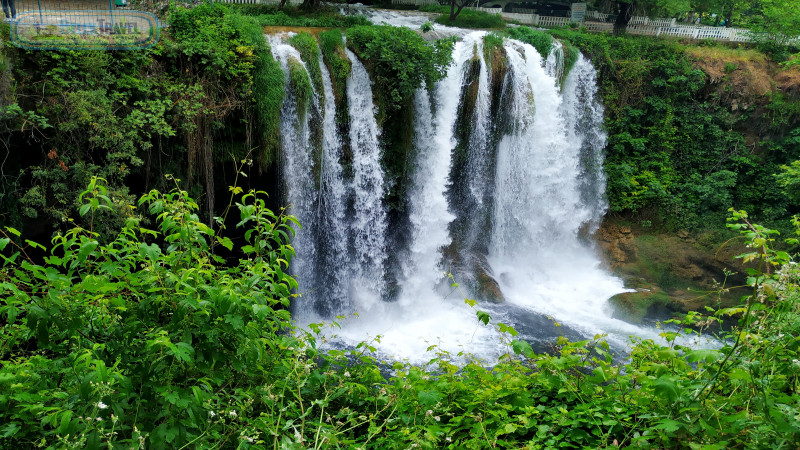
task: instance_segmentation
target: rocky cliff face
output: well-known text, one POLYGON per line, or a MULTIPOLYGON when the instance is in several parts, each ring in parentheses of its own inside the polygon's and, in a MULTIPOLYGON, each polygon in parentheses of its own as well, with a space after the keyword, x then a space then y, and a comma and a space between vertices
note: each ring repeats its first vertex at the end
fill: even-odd
POLYGON ((739 293, 721 290, 728 287, 739 286, 744 283, 743 268, 735 256, 743 252, 744 248, 738 243, 723 242, 722 235, 705 234, 693 235, 686 231, 679 231, 674 233, 656 232, 640 227, 633 227, 624 221, 606 218, 595 235, 605 261, 615 274, 623 278, 627 287, 634 291, 615 296, 610 300, 616 309, 617 318, 637 323, 647 319, 660 319, 675 313, 683 313, 694 310, 701 310, 707 305, 713 307, 732 304, 739 298, 739 293))

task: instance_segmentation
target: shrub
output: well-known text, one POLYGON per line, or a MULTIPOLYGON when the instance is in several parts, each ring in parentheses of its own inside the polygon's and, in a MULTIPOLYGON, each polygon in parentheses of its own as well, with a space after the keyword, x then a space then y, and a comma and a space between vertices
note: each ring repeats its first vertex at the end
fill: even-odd
POLYGON ((431 43, 427 42, 418 34, 406 27, 381 26, 355 27, 347 30, 348 44, 370 70, 378 99, 379 106, 383 111, 399 109, 403 104, 411 99, 418 88, 424 84, 431 88, 433 83, 443 78, 450 63, 453 44, 451 40, 442 40, 431 43))
POLYGON ((92 226, 111 206, 103 180, 94 178, 81 196, 80 213, 88 218, 89 228, 75 228, 53 238, 50 250, 30 241, 21 248, 16 230, 8 229, 0 240, 0 248, 15 247, 15 251, 3 253, 0 313, 5 318, 0 346, 0 421, 6 442, 29 443, 36 441, 53 448, 71 445, 95 447, 100 444, 176 448, 182 445, 240 440, 227 432, 260 401, 245 392, 280 375, 280 362, 295 340, 284 332, 291 328, 288 306, 296 282, 285 272, 294 252, 289 245, 294 218, 266 210, 262 193, 246 193, 238 204, 245 242, 236 248, 244 257, 229 263, 218 255, 222 249, 234 250, 234 243, 198 220, 197 205, 183 190, 164 194, 152 191, 138 201, 155 220, 156 229, 145 229, 143 219, 131 215, 111 243, 101 244, 92 226), (42 265, 27 256, 31 249, 47 250, 42 265))

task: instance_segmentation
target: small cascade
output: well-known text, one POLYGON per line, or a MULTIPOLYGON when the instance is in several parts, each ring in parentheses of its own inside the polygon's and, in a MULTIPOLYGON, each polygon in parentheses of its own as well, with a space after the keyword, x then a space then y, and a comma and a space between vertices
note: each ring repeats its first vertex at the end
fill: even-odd
POLYGON ((589 210, 589 218, 588 227, 585 231, 590 234, 597 230, 599 223, 607 208, 605 195, 606 181, 603 169, 604 151, 606 143, 606 134, 602 127, 603 119, 603 107, 597 99, 597 73, 593 65, 583 55, 579 55, 578 59, 566 77, 563 90, 563 100, 560 111, 566 121, 568 139, 580 148, 580 163, 579 188, 582 207, 589 210))
POLYGON ((343 176, 343 169, 340 162, 342 158, 342 143, 336 122, 336 111, 331 76, 320 55, 318 63, 322 74, 324 96, 327 100, 325 103, 323 125, 323 147, 321 167, 319 177, 319 200, 316 216, 318 225, 317 246, 320 250, 317 270, 318 286, 312 297, 316 310, 328 318, 333 313, 343 311, 348 304, 347 284, 348 274, 348 222, 346 216, 346 204, 348 189, 343 176))
MULTIPOLYGON (((318 284, 316 277, 318 256, 315 237, 317 224, 315 213, 319 204, 313 174, 308 168, 313 166, 310 121, 312 108, 319 108, 319 101, 315 92, 313 102, 308 102, 290 81, 290 71, 302 71, 308 78, 308 72, 300 54, 295 48, 283 42, 282 36, 270 36, 270 43, 273 55, 280 64, 284 72, 288 93, 285 97, 280 113, 281 121, 281 142, 285 176, 284 181, 287 201, 290 206, 289 212, 297 217, 303 226, 302 230, 298 229, 293 244, 297 248, 302 248, 303 252, 293 260, 292 269, 299 284, 312 291, 318 284)), ((307 85, 312 85, 309 78, 307 85)))
POLYGON ((352 238, 353 278, 352 296, 362 299, 362 303, 382 294, 384 290, 385 262, 387 258, 385 243, 387 223, 386 211, 382 203, 384 192, 384 183, 383 172, 380 161, 379 131, 375 118, 375 107, 373 101, 371 82, 364 66, 351 51, 347 49, 347 55, 352 64, 351 74, 347 82, 347 93, 349 101, 350 127, 350 143, 353 153, 352 163, 353 213, 351 225, 352 238))
POLYGON ((557 80, 562 80, 564 76, 565 64, 564 48, 560 41, 554 40, 552 47, 544 63, 546 73, 551 77, 557 80))

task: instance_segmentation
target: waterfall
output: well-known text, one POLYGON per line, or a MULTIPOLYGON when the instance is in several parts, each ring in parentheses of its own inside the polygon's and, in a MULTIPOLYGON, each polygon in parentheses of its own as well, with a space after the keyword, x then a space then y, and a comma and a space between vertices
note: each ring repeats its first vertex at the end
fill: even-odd
POLYGON ((581 230, 596 225, 605 209, 603 197, 604 181, 601 173, 602 151, 605 141, 601 127, 603 110, 597 103, 594 71, 582 61, 566 78, 563 95, 559 92, 556 79, 542 63, 541 57, 531 45, 508 41, 505 48, 513 74, 514 133, 503 137, 499 146, 496 176, 494 222, 489 259, 505 297, 509 303, 550 316, 586 335, 609 332, 609 339, 621 345, 629 334, 656 336, 638 327, 612 318, 606 299, 624 290, 621 280, 612 277, 601 268, 599 258, 580 238, 581 230))
POLYGON ((319 225, 318 236, 318 246, 321 250, 317 266, 319 284, 311 300, 316 305, 315 309, 328 318, 332 313, 343 311, 349 305, 346 282, 348 274, 348 223, 346 219, 346 201, 348 189, 345 183, 341 161, 343 155, 342 142, 338 132, 336 121, 336 109, 331 76, 320 54, 318 62, 322 76, 325 101, 323 128, 323 147, 319 186, 319 202, 316 216, 319 225))
POLYGON ((376 295, 381 295, 384 289, 385 262, 387 258, 385 238, 387 225, 386 211, 382 203, 384 192, 384 180, 380 160, 379 132, 376 120, 370 79, 364 66, 351 51, 347 49, 347 55, 352 64, 351 74, 347 82, 347 93, 349 101, 350 129, 350 142, 353 153, 352 161, 353 187, 352 254, 355 264, 352 268, 354 274, 352 295, 361 300, 361 306, 367 306, 363 302, 371 302, 376 295))
POLYGON ((554 40, 551 50, 544 63, 546 72, 549 76, 557 80, 561 80, 563 78, 565 69, 564 64, 565 56, 563 46, 560 42, 554 40))
POLYGON ((309 109, 319 109, 318 93, 314 92, 314 101, 301 110, 302 105, 293 91, 289 82, 290 76, 290 64, 299 64, 307 75, 306 66, 299 52, 293 47, 283 42, 281 36, 270 36, 270 44, 273 55, 280 64, 285 74, 286 85, 289 92, 285 97, 280 113, 281 144, 284 166, 286 199, 289 205, 289 212, 297 217, 302 225, 302 229, 297 229, 293 245, 304 250, 293 260, 292 270, 299 284, 312 292, 318 284, 316 275, 317 271, 318 254, 315 239, 317 221, 315 215, 319 202, 312 173, 308 168, 312 166, 312 149, 310 123, 311 115, 309 109))
POLYGON ((410 171, 407 187, 407 219, 400 230, 390 220, 386 205, 381 140, 369 73, 353 52, 345 50, 353 66, 346 86, 348 135, 338 135, 331 77, 322 59, 302 62, 296 50, 272 37, 273 52, 288 75, 292 59, 304 65, 319 64, 323 83, 311 102, 298 102, 290 88, 280 116, 288 201, 303 225, 294 242, 297 255, 291 269, 298 279, 302 296, 295 304, 295 316, 301 326, 313 320, 336 318, 342 329, 325 335, 327 345, 347 347, 370 338, 379 355, 419 362, 426 359, 426 349, 433 344, 452 355, 463 351, 492 361, 503 352, 502 337, 494 328, 482 325, 462 296, 503 303, 481 303, 478 308, 491 313, 494 320, 517 326, 527 340, 552 339, 555 332, 579 338, 607 332, 611 341, 621 346, 629 334, 656 338, 657 333, 613 319, 606 299, 624 290, 621 281, 605 272, 588 239, 606 210, 602 164, 606 136, 602 130, 603 110, 597 98, 596 71, 582 55, 566 74, 562 47, 557 42, 545 60, 531 45, 506 39, 501 47, 484 50, 485 32, 469 32, 454 45, 452 66, 432 91, 420 87, 413 100, 414 115, 410 171), (455 292, 444 275, 452 271, 465 290, 455 292), (322 129, 321 152, 313 152, 316 129, 322 129), (396 267, 387 263, 390 252, 399 262, 396 267), (552 319, 565 325, 553 332, 552 319), (390 231, 400 238, 388 240, 390 231), (397 287, 386 282, 397 279, 397 287))
POLYGON ((588 232, 595 232, 607 207, 605 196, 606 179, 603 170, 604 150, 606 142, 606 134, 602 127, 603 117, 603 107, 597 99, 597 73, 591 63, 583 55, 579 56, 564 83, 564 99, 560 110, 566 121, 568 139, 580 147, 580 169, 579 186, 582 207, 589 211, 588 232))
POLYGON ((469 62, 475 56, 474 45, 482 39, 482 33, 477 34, 455 45, 454 62, 445 79, 436 84, 433 95, 422 87, 415 95, 414 148, 414 175, 410 189, 409 216, 411 227, 407 256, 401 265, 402 273, 399 279, 401 291, 396 302, 388 302, 375 295, 359 295, 357 301, 358 317, 339 321, 343 325, 332 340, 342 342, 357 342, 370 337, 380 336, 380 343, 372 342, 382 355, 418 362, 422 361, 429 346, 435 343, 442 350, 455 354, 462 351, 474 353, 490 359, 499 355, 500 343, 493 330, 479 323, 473 310, 464 304, 463 298, 449 291, 449 284, 442 284, 447 267, 442 265, 442 249, 451 242, 449 226, 455 216, 450 213, 446 194, 450 173, 452 152, 456 145, 454 129, 457 118, 465 71, 469 62))

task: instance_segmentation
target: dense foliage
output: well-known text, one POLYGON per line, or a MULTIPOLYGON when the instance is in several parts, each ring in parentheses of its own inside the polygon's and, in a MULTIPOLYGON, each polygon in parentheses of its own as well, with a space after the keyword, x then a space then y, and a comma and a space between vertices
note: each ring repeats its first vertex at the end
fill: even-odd
MULTIPOLYGON (((791 202, 773 177, 781 171, 780 167, 800 158, 798 100, 774 92, 762 98, 747 97, 743 86, 733 87, 722 80, 722 90, 693 60, 688 47, 672 40, 633 36, 619 37, 560 30, 553 33, 581 48, 593 61, 599 72, 609 138, 605 166, 611 210, 617 212, 637 212, 643 219, 672 228, 707 226, 709 222, 721 224, 727 207, 731 205, 751 211, 761 222, 786 223, 791 215, 798 212, 796 203, 791 202), (780 116, 769 112, 781 110, 780 116)), ((699 47, 723 55, 716 58, 737 61, 725 65, 726 74, 732 74, 743 61, 762 59, 760 64, 768 65, 763 56, 749 50, 713 47, 699 47)))
POLYGON ((444 6, 426 5, 419 8, 420 11, 440 14, 434 21, 444 25, 465 28, 479 28, 483 29, 504 28, 506 25, 500 14, 492 14, 481 11, 467 9, 461 10, 454 18, 451 14, 449 6, 444 6))
POLYGON ((445 76, 451 60, 453 40, 438 40, 430 44, 409 28, 380 25, 354 27, 347 30, 348 46, 354 51, 370 70, 371 79, 379 88, 376 93, 376 102, 383 113, 402 107, 411 99, 418 88, 424 85, 430 87, 445 76))
POLYGON ((125 203, 132 198, 131 192, 140 193, 153 186, 163 186, 163 174, 169 172, 182 174, 190 190, 203 195, 205 211, 214 211, 217 160, 230 161, 231 154, 239 158, 252 151, 264 167, 276 157, 278 110, 283 98, 283 74, 272 57, 259 25, 251 18, 229 13, 224 7, 204 4, 192 9, 173 9, 169 16, 169 32, 156 47, 134 52, 70 51, 34 52, 4 47, 4 58, 13 62, 2 76, 15 82, 2 84, 4 101, 0 106, 0 137, 7 148, 19 149, 4 168, 2 203, 5 207, 1 222, 20 226, 23 220, 37 218, 40 224, 61 223, 72 217, 75 195, 92 175, 102 176, 109 182, 109 194, 117 206, 117 221, 123 220, 125 203))
MULTIPOLYGON (((774 232, 750 223, 745 212, 733 211, 730 222, 753 245, 753 253, 742 256, 757 264, 748 281, 754 290, 742 306, 707 317, 691 314, 680 324, 685 331, 664 330, 666 346, 649 340, 636 342, 625 364, 615 363, 602 337, 580 342, 557 341, 552 355, 534 354, 526 342, 514 339, 516 331, 503 324, 493 325, 508 336, 508 354, 492 368, 474 360, 461 368, 450 362, 453 355, 435 352, 426 368, 394 363, 391 377, 369 355, 369 343, 348 351, 317 352, 316 336, 324 324, 312 324, 308 333, 293 329, 286 307, 296 282, 284 272, 294 251, 288 244, 294 219, 265 209, 262 193, 247 192, 236 204, 244 237, 234 240, 226 237, 221 218, 214 230, 199 220, 197 204, 184 191, 150 192, 139 200, 144 216, 130 215, 113 239, 102 243, 92 226, 112 208, 104 181, 93 177, 78 201, 89 228, 77 227, 54 237, 49 248, 21 238, 16 229, 6 228, 0 234, 0 314, 3 326, 0 341, 0 443, 3 447, 96 448, 101 446, 147 448, 368 448, 596 448, 614 446, 626 448, 795 448, 800 441, 800 288, 800 269, 783 253, 772 250, 774 232), (724 337, 721 350, 695 350, 678 344, 681 333, 696 334, 718 319, 731 314, 741 315, 740 325, 724 337), (223 249, 239 251, 244 257, 228 261, 219 256, 223 249), (42 264, 29 257, 32 251, 45 251, 42 264)), ((488 325, 491 317, 478 311, 478 317, 488 325)))

